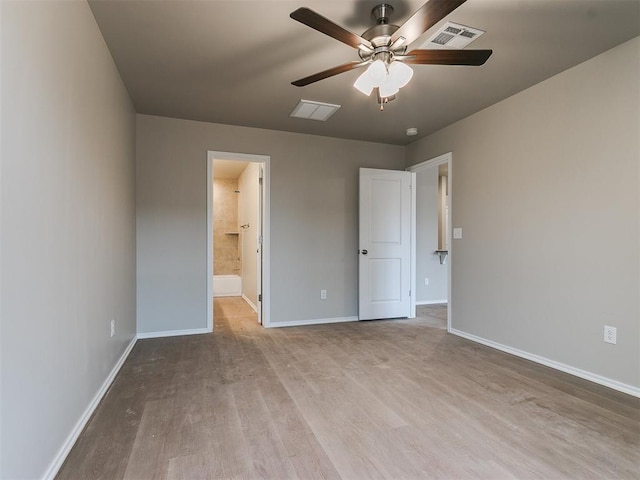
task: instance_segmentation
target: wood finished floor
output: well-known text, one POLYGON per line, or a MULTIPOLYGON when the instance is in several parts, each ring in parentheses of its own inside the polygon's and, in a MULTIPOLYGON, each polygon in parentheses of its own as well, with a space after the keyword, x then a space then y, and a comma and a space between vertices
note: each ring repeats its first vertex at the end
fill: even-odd
POLYGON ((140 340, 60 470, 57 479, 341 479, 638 479, 640 470, 640 400, 445 333, 446 307, 419 307, 418 319, 362 322, 265 330, 256 324, 255 316, 240 297, 215 300, 215 334, 140 340))

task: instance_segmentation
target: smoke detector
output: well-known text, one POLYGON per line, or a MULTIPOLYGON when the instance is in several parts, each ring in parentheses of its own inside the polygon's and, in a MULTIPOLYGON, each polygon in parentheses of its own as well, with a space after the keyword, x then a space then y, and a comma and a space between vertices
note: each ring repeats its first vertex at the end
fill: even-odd
POLYGON ((465 47, 485 33, 483 30, 450 22, 446 22, 443 26, 430 37, 420 48, 423 49, 437 49, 441 48, 454 49, 461 49, 465 47))
POLYGON ((406 135, 409 136, 414 136, 418 134, 418 129, 414 127, 411 127, 406 129, 406 135))

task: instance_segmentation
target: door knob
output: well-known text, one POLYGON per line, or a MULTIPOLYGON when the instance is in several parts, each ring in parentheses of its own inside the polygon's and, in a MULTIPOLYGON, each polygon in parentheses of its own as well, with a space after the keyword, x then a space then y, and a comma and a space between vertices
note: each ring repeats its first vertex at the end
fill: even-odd
POLYGON ((361 251, 363 255, 367 255, 368 251, 369 250, 364 249, 361 251))

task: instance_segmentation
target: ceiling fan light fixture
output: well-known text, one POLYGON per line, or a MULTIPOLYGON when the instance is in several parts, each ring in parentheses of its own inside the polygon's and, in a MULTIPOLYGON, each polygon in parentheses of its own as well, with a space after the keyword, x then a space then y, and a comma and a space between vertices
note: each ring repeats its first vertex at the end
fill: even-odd
POLYGON ((361 74, 353 85, 357 90, 366 95, 369 96, 375 87, 371 81, 368 75, 368 70, 361 74))
POLYGON ((384 84, 379 87, 379 96, 383 98, 391 97, 399 92, 399 88, 391 82, 385 82, 384 84))
POLYGON ((379 93, 380 97, 385 98, 398 94, 400 88, 406 86, 413 76, 413 71, 411 67, 401 62, 396 61, 388 65, 387 70, 388 72, 383 82, 379 87, 379 93))
POLYGON ((407 85, 411 79, 413 75, 413 69, 406 64, 399 61, 395 61, 390 64, 388 68, 388 73, 387 82, 390 82, 394 85, 399 89, 407 85))
POLYGON ((387 73, 386 66, 382 60, 376 60, 368 67, 366 71, 361 74, 353 85, 359 91, 368 96, 370 95, 374 88, 380 87, 386 81, 387 73))
POLYGON ((385 81, 387 74, 387 69, 385 63, 381 60, 375 60, 368 68, 366 73, 375 87, 379 87, 385 81))

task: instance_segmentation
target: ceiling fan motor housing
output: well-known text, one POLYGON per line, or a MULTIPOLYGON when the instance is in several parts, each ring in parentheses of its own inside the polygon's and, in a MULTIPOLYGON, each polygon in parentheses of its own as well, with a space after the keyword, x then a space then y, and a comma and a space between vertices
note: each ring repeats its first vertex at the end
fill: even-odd
POLYGON ((359 56, 364 61, 373 61, 379 59, 383 60, 387 64, 393 61, 393 56, 405 54, 406 46, 398 46, 398 48, 391 49, 391 37, 397 31, 399 27, 389 23, 389 17, 393 12, 393 6, 384 3, 378 5, 372 9, 371 16, 376 21, 376 25, 370 28, 363 33, 361 37, 369 41, 373 47, 373 51, 359 50, 359 56))
POLYGON ((391 35, 400 27, 390 24, 379 24, 369 29, 362 34, 362 38, 364 38, 372 43, 374 47, 385 45, 389 45, 391 39, 391 35))
POLYGON ((394 10, 391 4, 382 3, 373 8, 371 14, 372 18, 376 21, 376 24, 385 24, 389 22, 389 17, 393 12, 394 10))

